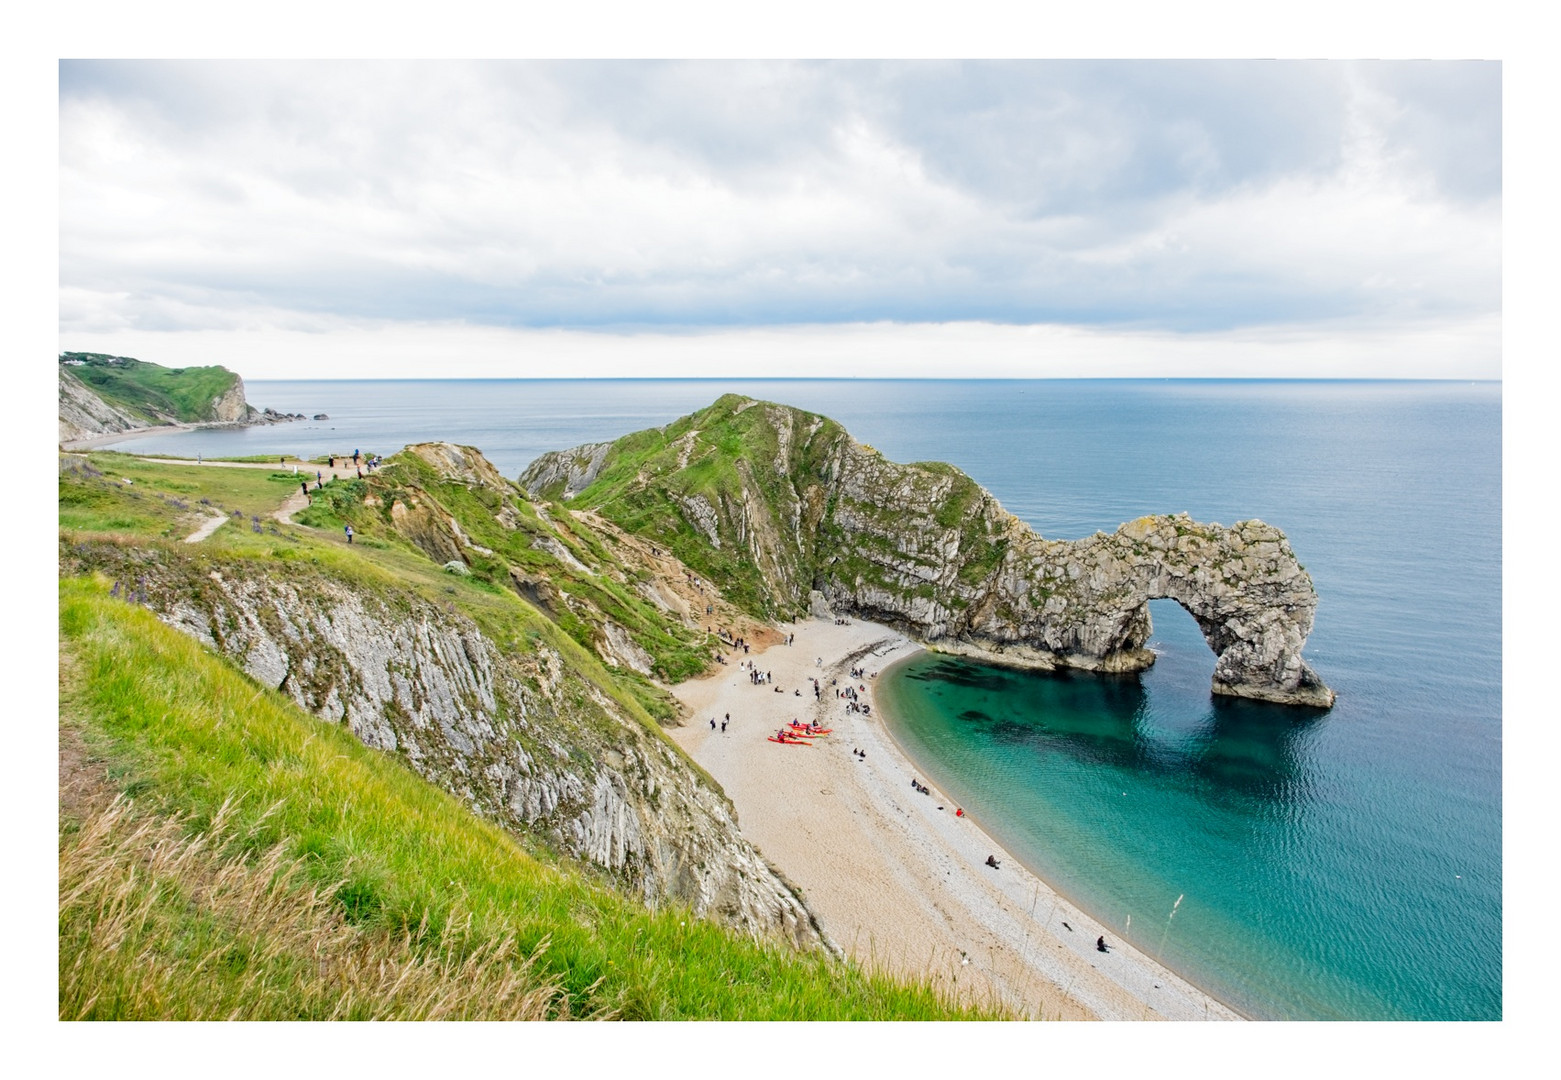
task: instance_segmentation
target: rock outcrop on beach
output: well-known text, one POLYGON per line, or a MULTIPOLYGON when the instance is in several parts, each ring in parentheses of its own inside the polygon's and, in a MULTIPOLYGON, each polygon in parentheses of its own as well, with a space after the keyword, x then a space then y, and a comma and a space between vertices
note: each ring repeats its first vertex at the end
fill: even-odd
POLYGON ((166 621, 226 656, 264 686, 276 688, 322 719, 347 725, 366 745, 400 756, 417 774, 457 796, 479 815, 542 840, 603 873, 653 907, 673 900, 755 937, 779 938, 802 948, 824 942, 811 913, 741 833, 726 795, 657 731, 632 717, 568 655, 537 640, 500 644, 470 617, 408 589, 292 563, 188 555, 180 551, 99 543, 61 549, 62 570, 136 582, 136 596, 166 621))
POLYGON ((1196 522, 1184 515, 1146 517, 1078 541, 1047 540, 1004 510, 993 496, 956 468, 942 463, 897 464, 854 440, 833 420, 791 408, 728 394, 709 408, 656 430, 627 435, 602 452, 600 444, 542 456, 520 479, 535 498, 561 498, 669 547, 682 561, 709 576, 749 610, 768 617, 803 615, 820 597, 834 611, 886 622, 942 650, 1023 666, 1131 673, 1151 666, 1149 600, 1173 598, 1193 615, 1216 658, 1212 692, 1278 703, 1327 707, 1334 695, 1301 657, 1317 606, 1316 591, 1281 530, 1254 519, 1226 526, 1196 522))

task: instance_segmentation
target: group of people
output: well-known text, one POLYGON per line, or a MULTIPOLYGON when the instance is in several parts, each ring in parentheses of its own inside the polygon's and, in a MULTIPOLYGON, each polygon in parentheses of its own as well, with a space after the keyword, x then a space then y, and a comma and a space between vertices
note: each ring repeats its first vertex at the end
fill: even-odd
MULTIPOLYGON (((364 467, 371 473, 382 464, 383 458, 379 455, 373 455, 365 458, 356 448, 350 457, 354 465, 358 480, 364 478, 364 467)), ((338 456, 342 459, 344 466, 349 457, 345 455, 328 455, 328 465, 333 471, 333 480, 338 456)), ((324 483, 323 470, 316 469, 315 491, 323 490, 324 483)), ((312 503, 309 485, 306 478, 300 484, 302 494, 312 503)), ((279 464, 286 464, 286 455, 279 456, 279 464)), ((353 539, 350 527, 347 531, 348 544, 353 539)), ((293 466, 294 475, 297 475, 297 464, 293 466)))
POLYGON ((730 647, 742 650, 745 655, 749 652, 749 643, 743 638, 732 635, 726 628, 717 628, 713 630, 707 625, 707 633, 712 633, 730 647))

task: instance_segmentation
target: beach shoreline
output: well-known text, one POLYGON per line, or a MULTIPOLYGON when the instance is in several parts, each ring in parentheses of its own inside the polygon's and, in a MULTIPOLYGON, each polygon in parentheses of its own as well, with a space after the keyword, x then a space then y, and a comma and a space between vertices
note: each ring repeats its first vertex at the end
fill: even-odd
POLYGON ((88 437, 58 442, 59 451, 78 452, 100 449, 115 443, 151 436, 176 434, 207 430, 236 430, 254 427, 268 427, 293 421, 268 419, 255 421, 222 421, 191 423, 169 423, 131 429, 119 432, 108 432, 88 437))
POLYGON ((1062 1019, 1243 1019, 1240 1014, 1129 944, 1034 874, 952 802, 892 737, 874 692, 875 676, 923 647, 892 628, 854 620, 805 619, 778 629, 796 641, 733 651, 727 667, 672 689, 691 717, 672 737, 721 783, 736 808, 742 831, 801 892, 826 933, 844 952, 869 966, 924 979, 971 1003, 998 1005, 1020 1016, 1062 1019), (803 746, 780 745, 767 739, 792 719, 820 722, 833 733, 803 746), (872 712, 852 711, 836 693, 849 685, 872 712), (744 662, 769 675, 770 682, 754 683, 744 662), (1099 953, 1094 942, 1104 934, 1111 951, 1099 953), (815 699, 812 678, 821 680, 823 695, 815 699), (984 863, 990 854, 1001 864, 995 870, 984 863), (863 669, 864 677, 850 678, 851 667, 863 669))

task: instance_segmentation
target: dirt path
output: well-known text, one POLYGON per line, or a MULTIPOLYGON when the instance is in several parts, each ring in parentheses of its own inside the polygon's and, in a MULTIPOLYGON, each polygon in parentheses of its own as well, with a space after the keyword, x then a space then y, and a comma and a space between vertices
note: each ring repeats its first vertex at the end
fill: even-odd
MULTIPOLYGON (((267 462, 193 461, 174 458, 142 457, 141 460, 159 464, 205 468, 231 468, 281 470, 291 467, 299 478, 300 486, 311 479, 318 480, 350 479, 357 478, 359 467, 351 464, 349 459, 335 466, 295 461, 273 463, 267 462)), ((278 522, 304 528, 310 527, 292 521, 292 516, 309 505, 309 500, 300 487, 286 498, 270 515, 278 522)), ((213 534, 228 518, 219 516, 211 519, 185 539, 185 543, 198 543, 213 534)))
POLYGON ((211 517, 193 533, 186 537, 184 542, 190 544, 197 543, 207 538, 229 520, 227 514, 218 514, 211 517))

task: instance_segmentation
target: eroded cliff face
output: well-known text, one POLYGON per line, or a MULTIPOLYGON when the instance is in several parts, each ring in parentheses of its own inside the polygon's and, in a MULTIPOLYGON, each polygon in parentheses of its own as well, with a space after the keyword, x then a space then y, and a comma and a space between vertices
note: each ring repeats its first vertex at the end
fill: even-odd
POLYGON ((224 393, 212 399, 210 413, 212 421, 218 423, 238 423, 247 421, 252 410, 246 401, 245 390, 242 379, 235 377, 233 385, 224 393))
POLYGON ((59 441, 63 443, 102 434, 123 432, 148 426, 145 421, 109 404, 72 374, 62 365, 59 371, 59 441))
POLYGON ((672 899, 747 933, 813 948, 825 943, 808 909, 740 833, 728 799, 665 740, 636 721, 554 649, 534 641, 524 648, 501 649, 470 618, 404 590, 351 583, 303 566, 257 571, 249 563, 156 550, 129 551, 107 543, 63 550, 61 563, 131 581, 161 618, 230 658, 263 685, 277 688, 323 719, 344 723, 368 746, 399 755, 421 776, 453 793, 479 814, 515 830, 541 837, 564 853, 598 867, 652 906, 672 899))
MULTIPOLYGON (((688 542, 734 546, 745 554, 773 605, 799 613, 818 604, 892 624, 941 649, 1023 666, 1131 672, 1151 665, 1149 599, 1174 598, 1194 616, 1216 658, 1212 692, 1288 704, 1327 707, 1334 696, 1300 656, 1318 604, 1315 589, 1281 531, 1258 520, 1226 526, 1196 522, 1184 515, 1147 517, 1077 541, 1046 540, 1003 509, 992 495, 951 465, 899 465, 851 439, 836 424, 798 410, 731 396, 663 430, 664 446, 646 451, 647 432, 620 441, 635 449, 611 452, 595 467, 600 481, 576 502, 683 548, 682 557, 699 566, 688 542), (632 462, 633 470, 615 468, 615 452, 632 462), (682 522, 653 512, 663 502, 682 522)), ((544 492, 559 463, 541 460, 520 481, 530 490, 544 492)))

